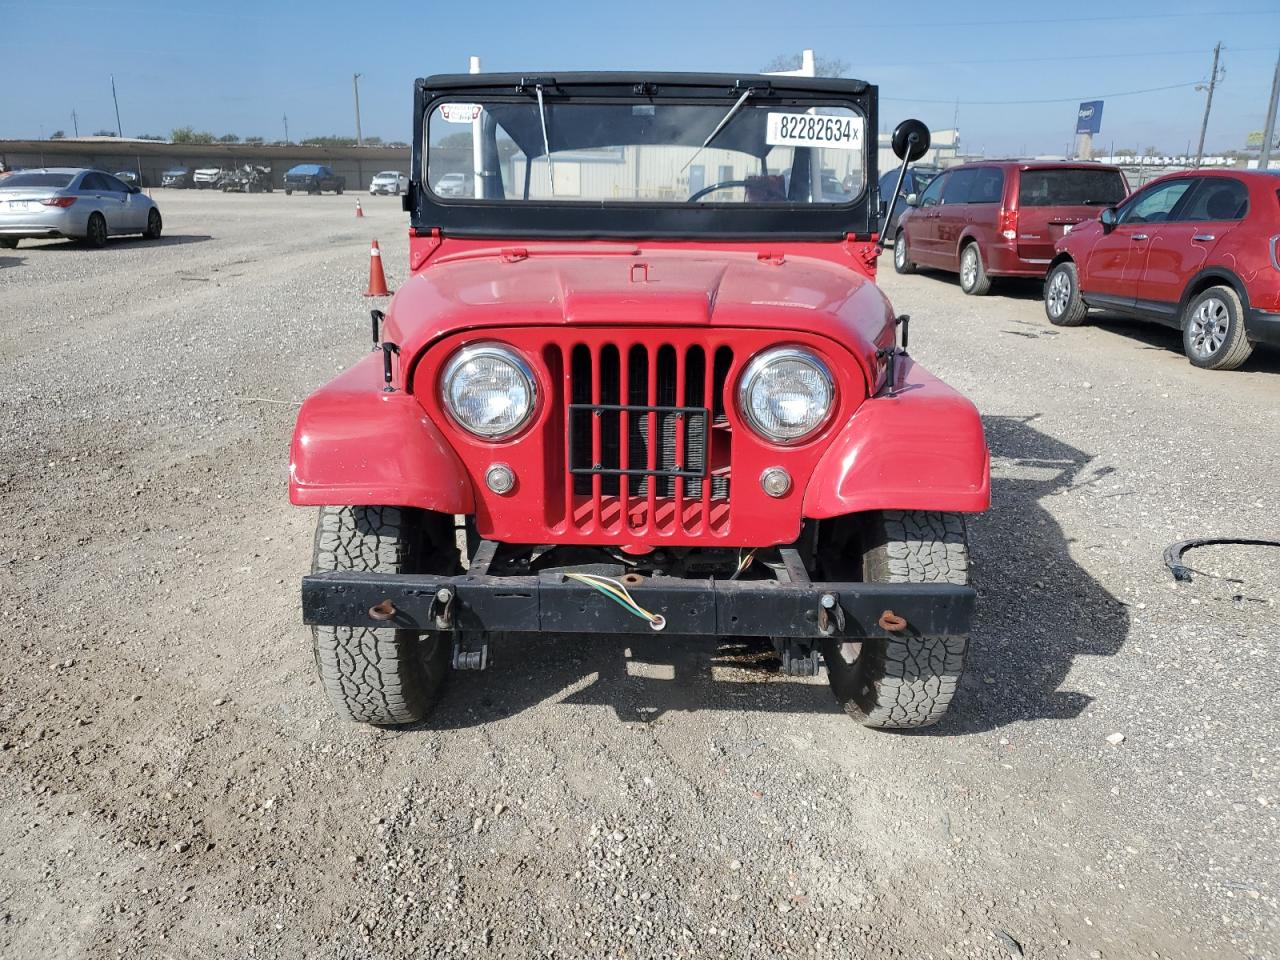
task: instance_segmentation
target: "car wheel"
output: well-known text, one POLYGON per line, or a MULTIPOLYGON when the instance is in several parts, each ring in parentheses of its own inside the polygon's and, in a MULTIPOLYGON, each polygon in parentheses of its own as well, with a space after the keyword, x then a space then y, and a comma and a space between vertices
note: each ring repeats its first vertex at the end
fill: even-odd
POLYGON ((19 242, 19 238, 5 237, 0 237, 0 249, 16 249, 19 242))
POLYGON ((155 240, 160 238, 163 226, 161 214, 157 208, 153 207, 149 210, 147 221, 147 227, 142 236, 148 240, 155 240))
POLYGON ((986 295, 990 291, 991 281, 985 270, 977 243, 971 242, 962 249, 960 259, 960 285, 963 292, 969 295, 978 296, 986 295))
POLYGON ((106 245, 108 236, 106 220, 101 213, 94 212, 88 219, 85 241, 90 247, 101 248, 106 245))
POLYGON ((343 187, 340 185, 335 188, 335 195, 343 195, 343 187))
POLYGON ((895 239, 893 260, 895 271, 900 274, 913 274, 916 269, 915 263, 910 260, 908 246, 905 232, 899 231, 895 239))
MULTIPOLYGON (((404 724, 422 719, 438 703, 450 665, 452 642, 449 633, 339 626, 317 626, 313 628, 314 653, 320 680, 337 712, 348 720, 384 726, 404 724)), ((408 572, 450 574, 458 572, 458 555, 452 517, 443 514, 386 506, 327 506, 320 509, 314 545, 313 572, 351 570, 396 574, 408 572)))
POLYGON ((289 188, 285 188, 284 192, 286 196, 291 196, 291 195, 293 191, 289 188))
POLYGON ((1078 326, 1085 322, 1089 310, 1082 298, 1079 288, 1077 267, 1072 261, 1064 261, 1053 268, 1046 278, 1044 290, 1045 311, 1050 322, 1057 326, 1078 326))
POLYGON ((1231 370, 1240 367, 1251 355, 1253 348, 1246 335, 1243 319, 1243 306, 1237 293, 1230 287, 1223 285, 1212 287, 1200 293, 1187 304, 1182 319, 1184 350, 1191 363, 1198 367, 1217 370, 1231 370))
MULTIPOLYGON (((822 648, 832 691, 848 715, 864 725, 879 728, 908 728, 929 726, 943 718, 961 681, 967 648, 967 637, 926 637, 913 634, 908 624, 903 633, 847 645, 829 639, 822 648), (847 647, 859 647, 851 660, 846 654, 847 647)), ((861 542, 863 576, 867 583, 936 583, 967 585, 969 565, 965 525, 961 514, 926 511, 875 511, 863 516, 861 542)))

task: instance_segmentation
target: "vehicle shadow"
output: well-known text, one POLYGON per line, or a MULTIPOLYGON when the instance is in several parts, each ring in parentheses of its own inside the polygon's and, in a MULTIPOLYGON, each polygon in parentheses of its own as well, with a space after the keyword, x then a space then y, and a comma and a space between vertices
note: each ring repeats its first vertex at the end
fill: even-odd
POLYGON ((16 256, 0 256, 0 269, 20 266, 26 261, 26 257, 16 256))
MULTIPOLYGON (((1106 312, 1090 313, 1087 323, 1097 328, 1142 343, 1141 349, 1169 353, 1185 360, 1182 332, 1162 324, 1138 320, 1106 312)), ((1255 345, 1253 354, 1238 371, 1280 374, 1280 351, 1267 345, 1255 345)))
MULTIPOLYGON (((1092 701, 1088 695, 1061 689, 1076 656, 1113 656, 1124 643, 1130 623, 1126 608, 1072 559, 1072 545, 1044 505, 1048 498, 1099 482, 1111 469, 1089 469, 1092 457, 1037 430, 1030 417, 988 417, 985 423, 995 465, 992 510, 968 521, 979 607, 966 672, 948 718, 918 734, 951 736, 981 732, 1025 720, 1074 718, 1092 701)), ((617 636, 510 634, 491 643, 491 668, 481 673, 455 673, 442 703, 429 719, 408 729, 453 729, 494 722, 543 704, 604 705, 626 722, 653 722, 668 713, 716 710, 812 714, 838 714, 839 708, 824 680, 785 678, 768 641, 719 643, 709 639, 651 635, 617 636)))
POLYGON ((71 239, 43 243, 38 246, 31 246, 26 249, 54 252, 83 252, 109 253, 113 251, 139 247, 166 247, 205 242, 213 239, 212 235, 188 234, 163 234, 159 239, 149 240, 139 236, 128 236, 110 237, 105 247, 98 250, 92 250, 79 240, 71 239))

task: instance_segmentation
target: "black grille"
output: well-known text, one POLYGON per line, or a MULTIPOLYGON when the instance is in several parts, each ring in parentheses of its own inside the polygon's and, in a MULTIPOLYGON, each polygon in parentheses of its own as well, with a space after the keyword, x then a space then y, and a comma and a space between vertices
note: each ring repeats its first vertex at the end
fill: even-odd
MULTIPOLYGON (((677 477, 684 477, 684 497, 700 500, 708 470, 708 437, 716 423, 724 424, 724 413, 719 402, 731 357, 727 350, 717 351, 712 378, 713 402, 708 406, 707 352, 700 345, 686 348, 682 359, 671 345, 663 345, 654 352, 644 345, 631 346, 626 355, 626 397, 622 397, 622 361, 618 346, 606 345, 594 352, 582 344, 573 349, 570 357, 569 438, 569 466, 575 495, 591 496, 593 475, 600 475, 602 496, 619 496, 621 489, 620 477, 628 475, 628 495, 647 497, 651 481, 658 497, 675 497, 677 477), (658 440, 652 470, 649 465, 651 422, 656 428, 658 440), (593 456, 593 420, 599 420, 600 454, 598 461, 593 456), (677 397, 680 359, 684 366, 684 396, 677 397), (593 377, 599 375, 599 403, 593 403, 593 377), (624 419, 626 424, 626 460, 624 468, 622 452, 624 419), (679 463, 679 438, 683 431, 684 461, 679 463)), ((712 477, 711 496, 719 499, 728 496, 728 475, 722 472, 712 477)))

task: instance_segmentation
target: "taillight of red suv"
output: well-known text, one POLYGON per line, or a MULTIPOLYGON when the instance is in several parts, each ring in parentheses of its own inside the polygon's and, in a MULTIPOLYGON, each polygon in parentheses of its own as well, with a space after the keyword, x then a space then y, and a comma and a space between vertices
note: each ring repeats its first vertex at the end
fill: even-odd
POLYGON ((1018 213, 1017 209, 1003 208, 999 212, 997 222, 997 230, 1000 237, 1008 241, 1016 241, 1018 235, 1017 231, 1018 223, 1018 213))

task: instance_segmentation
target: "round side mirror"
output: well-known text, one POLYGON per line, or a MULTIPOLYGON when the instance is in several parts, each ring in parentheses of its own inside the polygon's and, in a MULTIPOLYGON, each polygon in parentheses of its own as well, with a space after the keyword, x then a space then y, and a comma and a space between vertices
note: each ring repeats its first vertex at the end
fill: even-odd
POLYGON ((929 127, 921 121, 914 119, 908 119, 899 123, 893 132, 891 141, 894 154, 903 162, 913 162, 920 159, 929 149, 931 143, 929 127))
POLYGON ((1107 207, 1099 214, 1099 220, 1105 230, 1109 232, 1117 225, 1118 219, 1117 213, 1115 207, 1107 207))
POLYGON ((917 206, 919 202, 918 194, 914 193, 911 193, 906 196, 905 201, 908 206, 913 207, 917 206))

